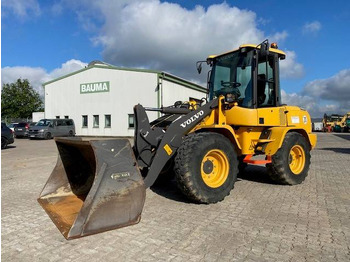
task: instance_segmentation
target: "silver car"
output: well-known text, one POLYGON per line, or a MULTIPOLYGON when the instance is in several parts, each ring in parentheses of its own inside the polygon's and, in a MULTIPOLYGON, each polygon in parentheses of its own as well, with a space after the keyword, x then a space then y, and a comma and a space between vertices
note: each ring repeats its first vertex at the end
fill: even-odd
POLYGON ((54 137, 67 136, 74 136, 75 134, 75 128, 74 121, 71 119, 42 119, 36 123, 35 126, 31 126, 29 130, 28 136, 30 139, 37 138, 46 139, 50 139, 54 137))

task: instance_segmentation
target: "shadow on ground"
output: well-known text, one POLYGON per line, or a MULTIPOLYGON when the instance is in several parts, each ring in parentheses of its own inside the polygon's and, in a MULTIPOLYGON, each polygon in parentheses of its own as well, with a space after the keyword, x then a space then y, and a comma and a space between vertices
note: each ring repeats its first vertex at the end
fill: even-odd
POLYGON ((350 148, 319 148, 318 150, 332 151, 336 153, 350 154, 350 148))
POLYGON ((7 147, 3 149, 0 150, 9 150, 17 147, 13 145, 7 145, 7 147))
POLYGON ((350 141, 350 134, 333 134, 333 135, 344 139, 350 141))
POLYGON ((156 182, 150 189, 157 194, 169 199, 179 202, 188 203, 193 203, 187 199, 186 196, 183 195, 179 189, 178 190, 177 184, 175 179, 173 179, 166 181, 156 182))
POLYGON ((245 180, 259 183, 268 184, 276 184, 269 176, 267 172, 267 170, 265 166, 248 165, 244 170, 244 172, 243 173, 238 175, 238 182, 241 180, 245 180))
MULTIPOLYGON (((178 188, 175 178, 172 179, 157 181, 150 189, 157 194, 169 199, 180 202, 187 203, 193 203, 187 199, 181 192, 178 188)), ((249 181, 258 183, 269 184, 276 184, 269 176, 267 172, 266 167, 260 166, 248 165, 245 169, 243 174, 239 174, 236 182, 238 183, 242 181, 249 181)))

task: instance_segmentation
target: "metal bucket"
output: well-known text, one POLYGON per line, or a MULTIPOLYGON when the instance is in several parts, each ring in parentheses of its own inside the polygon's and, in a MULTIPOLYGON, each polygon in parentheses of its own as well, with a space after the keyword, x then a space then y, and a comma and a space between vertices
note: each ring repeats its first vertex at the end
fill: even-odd
POLYGON ((77 238, 135 224, 140 221, 142 211, 145 199, 145 187, 129 141, 125 139, 101 140, 84 140, 78 137, 71 138, 55 138, 59 153, 57 163, 41 193, 37 200, 66 239, 77 238))

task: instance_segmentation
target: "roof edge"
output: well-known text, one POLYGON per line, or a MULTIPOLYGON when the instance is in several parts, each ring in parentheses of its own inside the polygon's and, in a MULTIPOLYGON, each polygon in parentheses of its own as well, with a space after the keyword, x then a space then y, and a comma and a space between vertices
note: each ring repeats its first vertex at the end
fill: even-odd
POLYGON ((157 74, 162 78, 166 80, 170 81, 174 83, 180 84, 191 89, 197 90, 198 91, 207 92, 207 88, 195 83, 177 76, 171 74, 163 71, 152 70, 146 69, 131 68, 121 67, 114 66, 100 61, 96 61, 99 63, 90 63, 89 66, 62 76, 49 81, 42 84, 44 87, 47 85, 66 78, 77 74, 88 70, 93 68, 108 69, 116 70, 129 71, 135 72, 152 73, 157 74))
POLYGON ((110 69, 128 71, 141 72, 150 73, 154 73, 158 74, 163 73, 160 71, 144 69, 130 68, 122 67, 118 67, 102 62, 100 63, 102 64, 96 63, 76 71, 70 73, 51 80, 46 82, 42 84, 44 86, 63 79, 71 76, 85 71, 93 68, 110 69))

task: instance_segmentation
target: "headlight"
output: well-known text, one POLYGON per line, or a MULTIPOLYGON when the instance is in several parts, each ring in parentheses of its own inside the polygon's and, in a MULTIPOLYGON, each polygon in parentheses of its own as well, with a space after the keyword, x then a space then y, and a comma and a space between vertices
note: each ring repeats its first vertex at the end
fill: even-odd
POLYGON ((37 132, 44 132, 46 130, 42 129, 37 132))

